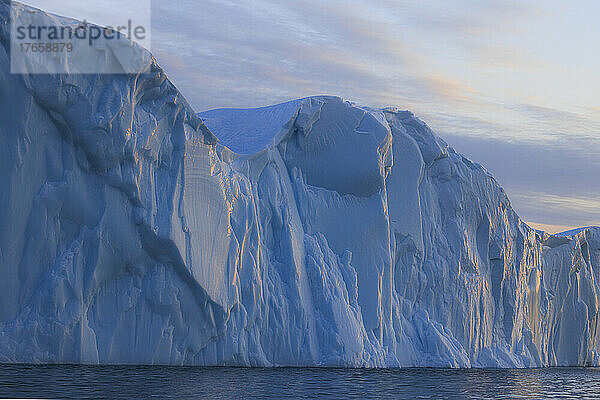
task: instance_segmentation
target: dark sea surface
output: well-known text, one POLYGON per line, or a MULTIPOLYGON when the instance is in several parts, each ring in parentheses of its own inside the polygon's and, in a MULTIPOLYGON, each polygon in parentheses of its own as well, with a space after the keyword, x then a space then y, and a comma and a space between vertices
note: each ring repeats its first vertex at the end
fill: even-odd
POLYGON ((570 368, 515 370, 381 369, 287 368, 213 368, 189 367, 111 366, 86 366, 70 365, 54 366, 0 365, 0 398, 111 399, 309 399, 317 398, 330 399, 559 399, 600 399, 600 369, 570 368))

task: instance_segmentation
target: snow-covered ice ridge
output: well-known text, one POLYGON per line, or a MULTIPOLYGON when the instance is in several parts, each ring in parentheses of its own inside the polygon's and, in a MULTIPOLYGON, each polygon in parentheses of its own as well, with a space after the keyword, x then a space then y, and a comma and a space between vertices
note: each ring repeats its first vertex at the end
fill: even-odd
POLYGON ((253 365, 513 367, 599 364, 598 305, 600 258, 600 229, 593 228, 565 237, 537 233, 518 218, 501 186, 481 167, 457 153, 410 112, 393 109, 376 110, 360 107, 335 97, 316 97, 256 111, 222 110, 196 115, 153 59, 141 75, 10 75, 9 70, 6 0, 0 0, 0 177, 0 362, 60 362, 222 365, 253 365), (237 154, 221 144, 209 129, 240 144, 237 154))

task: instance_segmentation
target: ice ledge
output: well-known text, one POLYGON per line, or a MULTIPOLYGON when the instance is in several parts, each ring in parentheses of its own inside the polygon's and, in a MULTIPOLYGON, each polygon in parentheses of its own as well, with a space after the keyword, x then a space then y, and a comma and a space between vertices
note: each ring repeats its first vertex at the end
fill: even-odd
POLYGON ((349 106, 373 115, 381 124, 386 124, 384 115, 394 115, 401 121, 412 120, 419 124, 426 125, 411 112, 394 107, 389 107, 378 109, 360 105, 337 96, 327 95, 319 95, 289 101, 274 105, 255 108, 225 108, 203 111, 198 114, 204 123, 219 140, 222 145, 239 155, 250 155, 258 153, 270 147, 276 146, 294 127, 301 127, 307 123, 310 118, 318 119, 318 115, 314 115, 317 108, 326 103, 343 103, 349 106))

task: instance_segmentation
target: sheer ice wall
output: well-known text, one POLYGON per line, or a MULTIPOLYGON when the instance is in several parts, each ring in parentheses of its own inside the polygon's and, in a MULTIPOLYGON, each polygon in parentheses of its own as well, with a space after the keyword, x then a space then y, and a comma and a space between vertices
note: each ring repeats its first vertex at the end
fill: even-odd
POLYGON ((316 97, 259 110, 221 110, 201 115, 204 125, 152 59, 143 75, 13 75, 9 74, 7 2, 0 2, 0 144, 0 362, 58 362, 235 365, 448 366, 497 366, 598 365, 598 303, 600 259, 600 229, 588 229, 569 237, 551 236, 532 230, 516 216, 504 191, 482 167, 459 155, 410 112, 362 108, 335 97, 316 97), (220 144, 209 128, 241 145, 237 154, 220 144))

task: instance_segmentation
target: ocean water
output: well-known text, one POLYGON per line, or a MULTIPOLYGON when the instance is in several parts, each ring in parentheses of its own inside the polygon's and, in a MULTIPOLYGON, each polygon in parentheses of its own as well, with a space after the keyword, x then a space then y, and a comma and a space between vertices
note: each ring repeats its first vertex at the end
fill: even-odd
POLYGON ((56 366, 0 365, 0 398, 109 399, 309 399, 317 398, 328 399, 522 399, 594 399, 600 398, 600 369, 573 368, 506 370, 390 369, 281 368, 226 368, 131 366, 90 366, 68 365, 56 366))

